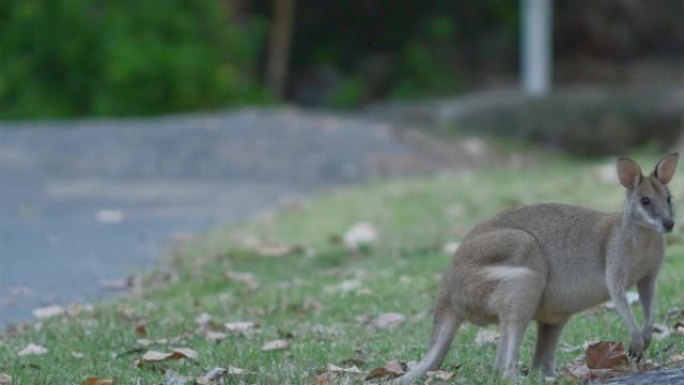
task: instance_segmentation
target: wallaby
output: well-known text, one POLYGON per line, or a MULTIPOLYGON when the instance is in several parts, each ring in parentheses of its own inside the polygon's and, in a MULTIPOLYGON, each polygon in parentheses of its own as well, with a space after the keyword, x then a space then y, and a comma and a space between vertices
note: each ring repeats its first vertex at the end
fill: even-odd
POLYGON ((478 225, 465 236, 455 254, 453 263, 442 278, 434 311, 432 342, 426 354, 417 365, 397 381, 401 385, 411 384, 427 371, 437 368, 445 358, 457 329, 466 320, 478 325, 499 323, 500 337, 495 365, 505 379, 515 379, 519 373, 518 361, 521 341, 528 324, 534 319, 537 324, 537 340, 531 367, 542 371, 545 376, 555 376, 555 352, 563 327, 572 315, 610 299, 628 328, 630 337, 629 353, 639 357, 650 343, 653 325, 653 301, 656 278, 664 258, 663 233, 671 231, 674 225, 673 209, 667 184, 672 180, 680 155, 673 153, 659 161, 650 176, 643 176, 637 162, 625 157, 617 159, 617 173, 619 181, 627 190, 623 213, 605 213, 566 204, 538 204, 509 209, 478 225), (636 284, 644 315, 644 328, 639 329, 626 298, 626 290, 636 284))

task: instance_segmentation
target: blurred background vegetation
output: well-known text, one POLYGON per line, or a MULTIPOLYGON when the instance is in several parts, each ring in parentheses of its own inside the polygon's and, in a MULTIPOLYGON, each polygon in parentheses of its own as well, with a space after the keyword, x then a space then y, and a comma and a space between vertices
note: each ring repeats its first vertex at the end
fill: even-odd
MULTIPOLYGON (((347 108, 360 106, 379 100, 442 96, 475 89, 517 85, 519 19, 519 1, 512 0, 451 1, 447 0, 404 1, 376 0, 321 1, 311 0, 291 1, 293 13, 282 91, 268 86, 269 36, 277 0, 144 0, 0 0, 0 118, 14 118, 144 115, 286 101, 305 106, 347 108)), ((554 82, 561 85, 588 82, 615 84, 683 80, 684 24, 680 22, 684 3, 678 0, 647 2, 623 0, 599 0, 580 4, 571 0, 554 1, 554 82)))

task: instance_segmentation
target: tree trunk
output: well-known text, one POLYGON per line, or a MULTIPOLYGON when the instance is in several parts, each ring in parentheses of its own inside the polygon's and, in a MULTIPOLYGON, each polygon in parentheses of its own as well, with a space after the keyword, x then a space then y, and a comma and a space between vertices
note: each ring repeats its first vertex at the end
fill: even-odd
POLYGON ((294 14, 295 0, 274 0, 275 6, 271 27, 268 59, 266 73, 266 77, 268 86, 274 95, 280 99, 284 94, 287 78, 289 59, 289 55, 294 14))

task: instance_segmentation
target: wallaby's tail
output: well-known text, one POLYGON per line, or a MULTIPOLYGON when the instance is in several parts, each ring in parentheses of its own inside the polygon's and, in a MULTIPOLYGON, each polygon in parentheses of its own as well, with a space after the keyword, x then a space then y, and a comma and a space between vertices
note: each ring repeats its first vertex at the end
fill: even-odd
POLYGON ((428 371, 435 369, 442 363, 447 354, 455 334, 460 325, 463 321, 461 317, 449 311, 448 314, 444 314, 440 317, 436 315, 433 330, 433 337, 431 345, 427 352, 418 364, 407 373, 396 381, 396 385, 407 385, 411 384, 422 376, 428 371))

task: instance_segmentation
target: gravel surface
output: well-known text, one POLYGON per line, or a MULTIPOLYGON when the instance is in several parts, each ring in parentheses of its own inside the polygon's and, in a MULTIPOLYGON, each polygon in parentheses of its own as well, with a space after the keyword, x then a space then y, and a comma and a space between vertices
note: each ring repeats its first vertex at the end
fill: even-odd
POLYGON ((32 309, 46 305, 91 301, 113 293, 104 287, 118 286, 129 274, 153 267, 169 249, 170 240, 240 220, 275 207, 280 203, 323 188, 381 177, 403 175, 437 170, 446 166, 419 141, 402 139, 389 125, 363 120, 279 109, 275 110, 244 110, 233 112, 140 119, 53 121, 0 124, 0 243, 0 326, 30 318, 32 309))
POLYGON ((684 385, 684 368, 679 368, 675 369, 659 370, 637 374, 629 377, 607 380, 608 381, 590 382, 590 384, 600 385, 650 385, 654 384, 661 385, 684 385))

